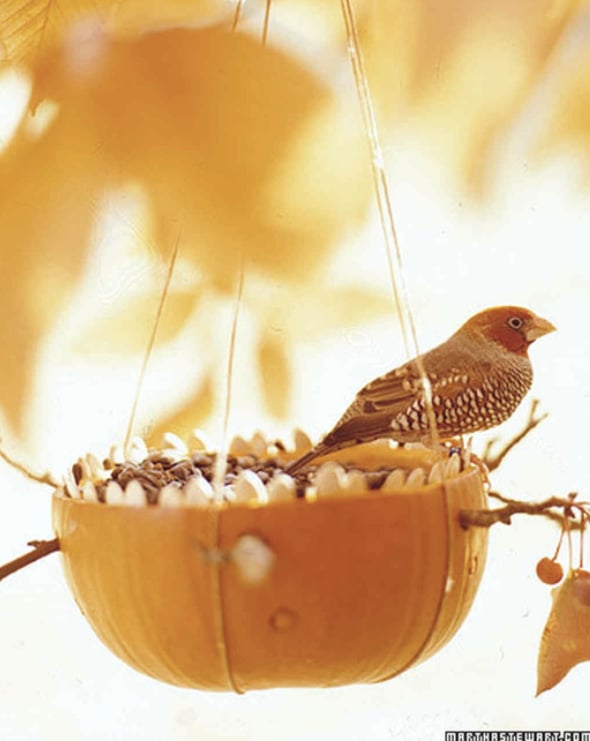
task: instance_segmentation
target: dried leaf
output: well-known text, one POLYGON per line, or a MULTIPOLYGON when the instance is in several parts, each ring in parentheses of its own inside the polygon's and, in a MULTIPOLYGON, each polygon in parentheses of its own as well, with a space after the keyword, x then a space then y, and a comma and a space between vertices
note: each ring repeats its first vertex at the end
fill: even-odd
MULTIPOLYGON (((314 220, 283 221, 267 208, 267 199, 283 157, 308 116, 329 98, 328 91, 305 68, 290 58, 246 35, 213 29, 193 29, 148 34, 133 40, 116 41, 106 36, 90 39, 86 45, 64 46, 59 53, 48 55, 36 69, 32 105, 47 97, 58 102, 60 109, 55 125, 75 137, 82 126, 94 140, 97 157, 113 162, 112 175, 139 183, 149 200, 155 224, 156 245, 169 245, 172 232, 182 223, 184 256, 191 251, 200 268, 219 286, 231 286, 243 252, 257 269, 291 281, 306 276, 323 259, 336 234, 335 223, 327 207, 324 222, 314 210, 314 220)), ((313 197, 301 189, 298 196, 312 205, 313 197)), ((337 232, 347 228, 346 221, 338 224, 337 232)))
POLYGON ((43 52, 60 42, 64 35, 77 23, 81 23, 80 30, 85 22, 103 24, 111 29, 141 31, 150 28, 184 22, 194 22, 203 18, 221 20, 229 15, 230 9, 213 0, 168 0, 164 3, 154 0, 62 0, 3 0, 0 4, 0 62, 31 63, 43 52))
POLYGON ((579 663, 590 660, 590 574, 579 569, 571 571, 561 585, 552 590, 553 605, 542 635, 538 661, 537 695, 553 687, 561 681, 571 669, 579 663))
POLYGON ((97 18, 106 16, 110 8, 117 4, 114 0, 62 0, 58 3, 50 0, 4 0, 0 5, 0 61, 16 63, 30 61, 45 47, 51 46, 62 34, 64 29, 74 21, 88 14, 94 14, 97 18))
POLYGON ((284 419, 288 416, 292 380, 290 364, 286 347, 285 336, 271 330, 263 333, 258 343, 257 352, 258 368, 262 387, 263 399, 270 414, 279 419, 284 419))

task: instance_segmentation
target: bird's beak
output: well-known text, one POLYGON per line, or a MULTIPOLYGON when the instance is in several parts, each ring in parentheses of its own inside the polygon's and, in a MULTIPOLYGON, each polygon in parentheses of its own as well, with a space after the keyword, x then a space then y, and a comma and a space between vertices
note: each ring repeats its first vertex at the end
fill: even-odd
POLYGON ((530 322, 526 328, 525 333, 526 339, 528 342, 532 342, 542 336, 551 332, 556 331, 556 327, 550 322, 540 317, 535 316, 530 322))

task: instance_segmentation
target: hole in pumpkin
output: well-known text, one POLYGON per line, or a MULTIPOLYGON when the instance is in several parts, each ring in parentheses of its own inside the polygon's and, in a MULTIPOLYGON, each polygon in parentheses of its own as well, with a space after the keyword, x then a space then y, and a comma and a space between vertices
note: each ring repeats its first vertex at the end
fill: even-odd
POLYGON ((271 615, 269 619, 269 623, 272 629, 279 632, 290 630, 295 627, 299 619, 298 614, 289 608, 281 607, 276 610, 276 612, 271 615))

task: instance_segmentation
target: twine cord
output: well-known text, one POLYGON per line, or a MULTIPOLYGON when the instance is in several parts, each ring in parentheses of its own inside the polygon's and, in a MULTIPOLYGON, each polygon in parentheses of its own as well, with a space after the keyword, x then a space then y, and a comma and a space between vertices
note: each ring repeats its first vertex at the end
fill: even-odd
POLYGON ((127 427, 123 447, 124 455, 127 455, 128 447, 135 423, 139 403, 145 380, 147 369, 155 344, 157 333, 163 313, 165 302, 168 295, 171 282, 179 250, 180 237, 179 233, 169 259, 167 273, 154 320, 150 336, 144 354, 136 387, 127 427))
POLYGON ((432 399, 432 389, 420 355, 418 340, 406 283, 401 249, 394 218, 389 186, 372 97, 366 72, 358 30, 351 0, 341 0, 341 6, 346 33, 348 54, 351 64, 360 105, 365 133, 371 156, 371 167, 375 192, 385 244, 388 268, 395 306, 399 319, 407 359, 414 355, 424 395, 425 407, 433 444, 437 446, 439 439, 432 399))

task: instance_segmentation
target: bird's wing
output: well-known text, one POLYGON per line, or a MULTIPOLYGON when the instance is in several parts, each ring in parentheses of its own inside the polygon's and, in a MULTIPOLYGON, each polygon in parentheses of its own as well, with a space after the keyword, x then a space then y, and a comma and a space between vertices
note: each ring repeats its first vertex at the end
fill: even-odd
POLYGON ((412 370, 403 367, 373 380, 359 391, 354 400, 339 420, 331 432, 324 441, 331 444, 347 438, 353 439, 374 438, 388 435, 391 431, 391 420, 398 413, 406 410, 416 398, 416 393, 414 383, 417 376, 412 374, 412 370))
POLYGON ((343 417, 328 435, 322 440, 321 447, 326 451, 373 440, 378 438, 391 436, 392 430, 391 426, 392 416, 391 411, 377 413, 358 413, 346 419, 343 417))
MULTIPOLYGON (((387 411, 395 412, 401 411, 411 405, 414 400, 423 398, 422 386, 418 371, 411 362, 400 368, 376 379, 365 386, 358 394, 356 400, 357 409, 366 414, 373 412, 379 413, 387 411)), ((457 367, 448 367, 443 374, 427 372, 433 396, 440 394, 447 398, 454 398, 463 392, 473 379, 471 373, 467 373, 457 367)))
POLYGON ((403 366, 385 375, 375 379, 365 386, 357 395, 359 410, 366 414, 407 407, 415 399, 419 391, 418 374, 407 366, 403 366))

